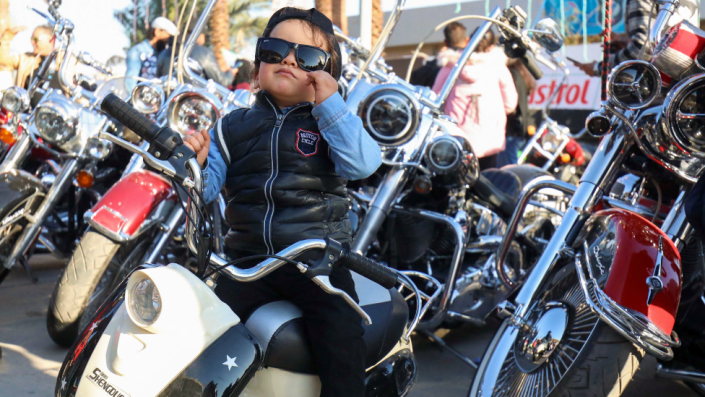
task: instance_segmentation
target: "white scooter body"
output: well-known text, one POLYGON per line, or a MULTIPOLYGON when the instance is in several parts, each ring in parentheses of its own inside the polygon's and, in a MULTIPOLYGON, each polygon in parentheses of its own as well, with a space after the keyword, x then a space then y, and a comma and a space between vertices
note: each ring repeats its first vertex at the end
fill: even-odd
MULTIPOLYGON (((199 397, 201 388, 208 388, 203 383, 209 379, 216 396, 278 397, 285 396, 316 397, 320 395, 320 380, 316 374, 301 373, 263 366, 264 349, 260 343, 273 335, 267 335, 267 328, 278 330, 279 324, 252 325, 255 331, 250 332, 228 306, 222 302, 206 284, 179 264, 136 270, 122 287, 126 299, 118 292, 113 307, 108 303, 100 310, 90 327, 85 330, 68 355, 58 377, 55 396, 67 396, 70 389, 75 388, 77 397, 153 397, 175 389, 183 391, 196 387, 199 397), (147 326, 139 325, 123 302, 128 302, 131 289, 141 280, 150 278, 160 294, 162 310, 154 322, 147 326), (84 368, 80 371, 81 364, 87 360, 84 368)), ((360 295, 360 306, 370 306, 388 290, 355 274, 356 289, 362 286, 378 293, 360 295)), ((411 354, 411 344, 401 338, 380 362, 411 354)), ((288 310, 289 302, 274 302, 279 310, 288 310)), ((294 307, 282 322, 297 315, 294 307)), ((409 390, 415 374, 415 364, 407 386, 409 390)), ((373 365, 368 371, 368 375, 375 370, 373 365)), ((248 324, 255 318, 256 310, 248 324)))

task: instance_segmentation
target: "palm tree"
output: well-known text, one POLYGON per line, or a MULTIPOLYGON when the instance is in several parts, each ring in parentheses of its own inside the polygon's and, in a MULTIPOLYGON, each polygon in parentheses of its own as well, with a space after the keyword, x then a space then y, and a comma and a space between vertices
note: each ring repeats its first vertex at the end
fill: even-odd
POLYGON ((384 13, 382 9, 381 0, 373 0, 372 5, 372 46, 374 46, 378 39, 382 31, 383 26, 384 22, 384 13))
MULTIPOLYGON (((213 32, 213 18, 217 15, 223 16, 222 9, 222 3, 226 3, 228 20, 225 24, 228 34, 225 43, 230 42, 236 51, 244 47, 249 37, 260 36, 269 18, 253 17, 250 12, 259 8, 264 8, 269 5, 270 0, 220 0, 216 7, 211 18, 210 25, 205 27, 204 33, 221 46, 224 35, 218 29, 223 24, 222 18, 218 28, 217 33, 213 32)), ((147 31, 145 20, 147 14, 146 10, 148 5, 150 16, 164 15, 173 21, 177 21, 178 14, 187 0, 134 0, 133 4, 122 10, 115 11, 114 15, 122 24, 128 37, 131 41, 130 46, 145 40, 147 31)), ((207 0, 198 0, 196 15, 200 14, 207 3, 207 0)), ((219 48, 227 48, 231 45, 227 45, 219 48)), ((218 54, 223 51, 214 51, 218 54)))
POLYGON ((338 26, 346 35, 347 33, 347 21, 345 0, 315 0, 315 8, 331 19, 334 25, 338 26))
POLYGON ((228 67, 223 55, 223 50, 230 50, 229 25, 228 0, 218 0, 212 13, 210 21, 211 41, 216 59, 220 68, 225 71, 228 67))
POLYGON ((253 16, 251 11, 268 9, 271 0, 231 0, 229 9, 230 21, 230 25, 229 29, 230 37, 236 38, 231 41, 233 45, 233 49, 236 53, 246 46, 249 38, 260 36, 263 32, 269 18, 267 17, 257 17, 253 16))

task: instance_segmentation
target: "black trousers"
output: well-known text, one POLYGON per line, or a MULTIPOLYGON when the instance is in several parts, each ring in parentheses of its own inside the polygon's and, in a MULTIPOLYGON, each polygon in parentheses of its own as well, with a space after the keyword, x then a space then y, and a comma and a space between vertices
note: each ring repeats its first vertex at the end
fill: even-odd
MULTIPOLYGON (((363 337, 362 319, 342 298, 325 293, 322 289, 292 265, 285 265, 274 272, 255 282, 245 283, 236 282, 223 276, 219 278, 215 293, 224 302, 245 322, 256 309, 265 304, 280 300, 289 300, 298 306, 302 311, 316 367, 322 384, 321 397, 363 397, 365 388, 365 344, 363 337)), ((330 279, 332 285, 348 293, 357 302, 353 279, 348 269, 333 269, 330 279)), ((231 257, 242 257, 243 253, 229 253, 231 257)), ((290 395, 295 396, 298 391, 292 390, 290 395)))

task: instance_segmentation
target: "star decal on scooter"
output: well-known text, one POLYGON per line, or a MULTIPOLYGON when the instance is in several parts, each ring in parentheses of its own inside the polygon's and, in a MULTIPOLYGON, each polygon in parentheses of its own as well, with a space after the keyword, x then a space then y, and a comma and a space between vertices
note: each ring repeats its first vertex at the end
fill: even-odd
POLYGON ((234 367, 238 367, 238 366, 235 362, 235 361, 237 357, 231 358, 230 359, 229 355, 226 355, 227 359, 223 364, 228 366, 228 370, 230 371, 230 370, 234 365, 234 367))
POLYGON ((99 321, 95 321, 97 322, 93 322, 90 328, 90 332, 92 333, 98 326, 99 321))
POLYGON ((62 385, 60 390, 64 390, 67 384, 66 380, 65 379, 65 378, 61 380, 61 385, 62 385))

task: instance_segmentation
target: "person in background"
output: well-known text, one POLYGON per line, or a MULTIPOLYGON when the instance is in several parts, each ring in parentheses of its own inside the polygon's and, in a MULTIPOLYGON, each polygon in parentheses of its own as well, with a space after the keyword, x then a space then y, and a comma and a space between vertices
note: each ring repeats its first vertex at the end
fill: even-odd
MULTIPOLYGON (((497 153, 504 150, 507 116, 515 110, 518 100, 511 74, 506 66, 506 57, 502 51, 495 48, 496 37, 490 29, 483 37, 469 61, 463 68, 455 85, 447 98, 444 109, 445 113, 458 121, 479 160, 481 169, 496 168, 497 153)), ((456 62, 449 62, 440 70, 433 87, 433 91, 439 93, 456 62)))
POLYGON ((251 89, 251 82, 253 67, 252 62, 246 59, 241 59, 236 62, 236 67, 233 68, 235 75, 233 82, 230 88, 232 90, 242 89, 249 90, 251 89))
MULTIPOLYGON (((157 77, 157 61, 159 54, 165 50, 171 38, 177 35, 177 29, 173 22, 163 17, 157 17, 152 22, 148 34, 148 38, 142 42, 135 45, 128 50, 126 63, 127 67, 125 77, 138 77, 146 79, 152 79, 157 77)), ((127 78, 125 84, 129 92, 138 84, 139 80, 127 78)))
POLYGON ((444 47, 440 50, 435 59, 435 62, 427 61, 420 67, 411 74, 410 84, 433 87, 437 77, 442 68, 448 64, 452 67, 456 63, 469 40, 466 34, 467 31, 465 26, 458 22, 453 22, 444 27, 444 47))
POLYGON ((15 27, 5 30, 0 39, 0 64, 3 68, 7 68, 16 72, 14 84, 24 88, 28 88, 34 74, 44 60, 53 50, 55 41, 52 28, 48 26, 41 25, 36 27, 33 32, 31 38, 31 42, 33 49, 32 53, 18 54, 10 54, 10 43, 17 33, 26 30, 24 26, 15 27))
MULTIPOLYGON (((653 2, 649 0, 627 0, 626 11, 625 36, 616 35, 613 39, 612 46, 620 49, 610 54, 609 63, 611 68, 624 61, 639 59, 640 52, 646 43, 649 33, 649 21, 653 28, 658 8, 654 8, 654 13, 650 16, 653 2)), ((675 13, 668 21, 669 28, 684 20, 688 20, 696 27, 700 25, 699 14, 699 0, 681 0, 675 13)), ((601 76, 602 62, 593 61, 586 63, 572 62, 588 76, 601 76)))
POLYGON ((528 98, 532 93, 536 86, 536 81, 521 61, 517 58, 508 60, 507 65, 513 79, 518 96, 518 104, 515 110, 511 114, 507 115, 506 138, 505 149, 497 155, 497 167, 500 168, 506 165, 517 164, 519 151, 523 148, 524 143, 524 139, 527 133, 530 121, 530 117, 528 105, 528 98))
MULTIPOLYGON (((232 68, 226 72, 222 71, 218 64, 213 50, 205 46, 206 42, 206 36, 202 32, 198 37, 189 57, 189 65, 194 72, 207 80, 211 80, 225 87, 230 86, 233 80, 235 75, 232 68)), ((161 53, 158 58, 156 76, 161 77, 169 74, 169 65, 172 58, 172 50, 170 49, 161 53)), ((181 41, 185 37, 180 37, 171 41, 176 48, 174 54, 174 59, 177 60, 181 49, 181 41)), ((184 40, 188 40, 196 25, 197 18, 193 17, 184 40)), ((176 68, 174 68, 172 73, 176 74, 176 68)))

